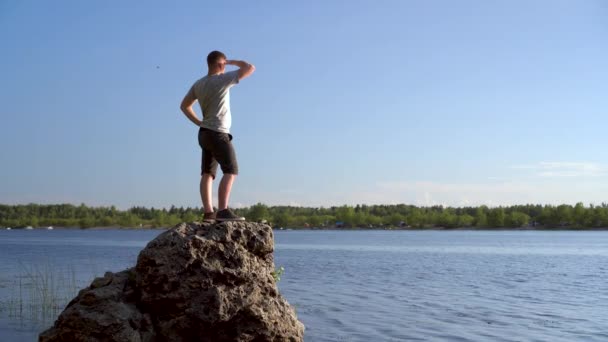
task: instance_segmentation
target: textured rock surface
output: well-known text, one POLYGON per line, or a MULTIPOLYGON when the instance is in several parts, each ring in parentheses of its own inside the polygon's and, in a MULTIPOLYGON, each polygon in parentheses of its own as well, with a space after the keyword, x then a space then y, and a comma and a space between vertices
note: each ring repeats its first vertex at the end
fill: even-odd
POLYGON ((273 236, 271 228, 267 225, 244 222, 229 222, 214 224, 200 223, 181 224, 163 233, 148 244, 140 254, 135 268, 116 273, 106 273, 104 277, 95 279, 89 287, 80 291, 77 297, 71 301, 52 327, 39 336, 41 341, 302 341, 304 326, 298 321, 293 309, 279 293, 272 274, 274 270, 273 255, 273 236))

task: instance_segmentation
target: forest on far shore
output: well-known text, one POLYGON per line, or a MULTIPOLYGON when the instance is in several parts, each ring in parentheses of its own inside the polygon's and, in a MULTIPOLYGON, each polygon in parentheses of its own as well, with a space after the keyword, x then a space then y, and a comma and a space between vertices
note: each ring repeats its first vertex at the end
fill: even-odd
MULTIPOLYGON (((323 207, 268 206, 261 203, 233 210, 238 214, 246 217, 248 221, 266 221, 274 227, 299 228, 467 228, 491 229, 532 227, 547 228, 597 228, 608 227, 608 204, 585 206, 582 202, 575 205, 521 205, 494 207, 483 206, 475 207, 451 207, 437 206, 421 207, 403 204, 391 205, 367 205, 323 207)), ((48 226, 89 228, 94 227, 169 227, 182 222, 200 221, 203 217, 201 208, 179 207, 161 208, 132 207, 126 210, 119 210, 115 206, 103 207, 89 207, 84 204, 77 206, 70 204, 50 204, 0 205, 0 227, 48 226)))

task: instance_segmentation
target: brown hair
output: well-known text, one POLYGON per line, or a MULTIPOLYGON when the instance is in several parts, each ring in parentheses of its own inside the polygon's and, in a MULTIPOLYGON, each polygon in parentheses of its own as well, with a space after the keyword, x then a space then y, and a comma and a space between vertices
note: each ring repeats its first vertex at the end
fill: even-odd
POLYGON ((207 62, 208 66, 210 66, 216 63, 222 58, 226 59, 226 58, 225 54, 219 51, 213 51, 207 55, 207 62))

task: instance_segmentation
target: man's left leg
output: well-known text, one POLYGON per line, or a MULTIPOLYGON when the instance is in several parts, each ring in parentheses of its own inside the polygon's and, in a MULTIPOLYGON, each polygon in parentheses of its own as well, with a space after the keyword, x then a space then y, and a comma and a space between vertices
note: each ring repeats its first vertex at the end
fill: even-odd
POLYGON ((223 175, 223 176, 220 182, 218 190, 218 210, 222 210, 227 209, 230 197, 232 186, 236 178, 237 174, 231 174, 227 173, 223 175))
POLYGON ((213 155, 212 151, 207 148, 207 145, 204 140, 205 132, 201 129, 199 132, 199 144, 202 150, 201 161, 201 178, 199 188, 202 203, 204 210, 204 215, 203 220, 207 220, 211 221, 215 219, 215 215, 213 207, 212 196, 212 186, 215 176, 218 164, 213 155))
POLYGON ((224 173, 218 189, 218 201, 219 199, 218 211, 216 217, 216 221, 242 221, 246 219, 237 215, 228 207, 232 185, 237 175, 236 173, 224 173))

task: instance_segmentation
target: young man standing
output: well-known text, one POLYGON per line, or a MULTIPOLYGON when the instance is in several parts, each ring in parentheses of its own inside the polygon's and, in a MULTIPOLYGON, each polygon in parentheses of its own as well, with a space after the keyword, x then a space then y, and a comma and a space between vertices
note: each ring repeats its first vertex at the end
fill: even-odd
POLYGON ((195 82, 183 99, 180 108, 190 121, 200 127, 198 135, 199 144, 202 149, 200 192, 205 213, 204 220, 230 221, 245 219, 236 215, 228 208, 228 204, 233 183, 238 173, 238 166, 230 132, 231 120, 229 89, 242 79, 251 75, 256 69, 253 65, 244 61, 234 60, 227 60, 225 55, 218 51, 213 51, 207 56, 208 74, 195 82), (215 178, 218 162, 222 170, 223 176, 218 187, 218 213, 214 212, 212 201, 212 183, 215 178), (197 100, 200 105, 203 117, 201 122, 192 107, 197 100), (225 65, 231 65, 238 66, 238 70, 225 73, 225 65))

